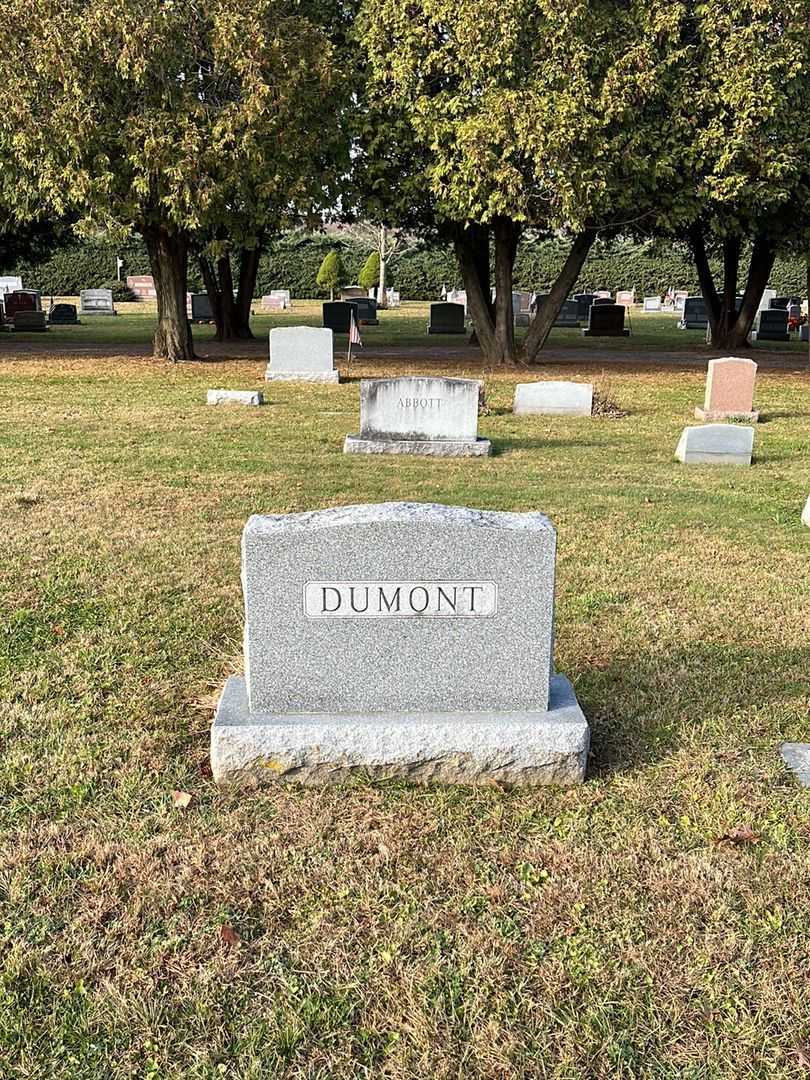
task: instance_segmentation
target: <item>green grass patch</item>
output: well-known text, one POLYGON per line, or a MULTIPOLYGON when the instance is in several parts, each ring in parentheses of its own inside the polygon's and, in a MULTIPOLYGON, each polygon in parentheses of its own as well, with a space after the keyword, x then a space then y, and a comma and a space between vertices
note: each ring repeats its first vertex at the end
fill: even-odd
MULTIPOLYGON (((41 1080, 135 1077, 157 1080, 403 1078, 794 1077, 810 1036, 809 799, 779 764, 778 743, 810 737, 810 533, 798 520, 810 487, 810 375, 761 372, 756 395, 762 415, 751 469, 684 467, 674 460, 675 444, 704 390, 700 372, 611 370, 609 394, 627 414, 619 419, 515 418, 509 409, 517 374, 486 376, 490 412, 479 425, 497 449, 491 460, 379 459, 341 454, 343 436, 358 428, 358 376, 392 372, 363 362, 340 387, 269 384, 264 409, 207 408, 207 387, 261 387, 263 361, 166 366, 151 361, 33 357, 0 364, 0 513, 3 523, 0 604, 0 1076, 41 1080), (557 664, 572 680, 594 731, 589 780, 578 790, 445 789, 356 783, 335 790, 218 791, 206 767, 213 703, 227 675, 241 668, 240 532, 247 516, 386 499, 409 499, 548 513, 559 529, 557 664), (735 846, 714 841, 739 825, 750 825, 759 842, 735 846), (188 810, 173 808, 174 788, 193 794, 188 810)), ((605 384, 600 368, 576 373, 605 384)))

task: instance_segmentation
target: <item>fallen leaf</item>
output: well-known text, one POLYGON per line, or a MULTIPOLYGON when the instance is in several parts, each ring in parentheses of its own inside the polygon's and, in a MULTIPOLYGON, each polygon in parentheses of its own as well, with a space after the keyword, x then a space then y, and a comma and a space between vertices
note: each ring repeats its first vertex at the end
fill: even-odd
POLYGON ((715 838, 714 843, 718 845, 728 844, 741 845, 758 843, 762 837, 754 832, 748 825, 734 827, 729 832, 715 838))
POLYGON ((229 947, 234 947, 239 945, 241 941, 239 934, 228 924, 223 924, 220 929, 220 936, 223 944, 229 947))
POLYGON ((206 759, 201 762, 200 767, 200 773, 203 778, 207 779, 211 779, 213 775, 211 765, 209 760, 206 759))
POLYGON ((192 800, 192 796, 190 793, 178 790, 174 790, 172 794, 174 806, 181 809, 187 808, 190 804, 192 800))

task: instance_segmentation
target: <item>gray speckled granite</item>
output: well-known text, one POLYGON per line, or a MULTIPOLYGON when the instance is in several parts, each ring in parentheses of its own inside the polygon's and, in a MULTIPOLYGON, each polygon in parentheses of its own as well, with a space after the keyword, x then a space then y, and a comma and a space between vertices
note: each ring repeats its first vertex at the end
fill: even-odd
POLYGON ((810 744, 790 743, 784 743, 781 748, 781 757, 797 778, 802 787, 810 787, 810 744))
POLYGON ((553 674, 553 624, 556 530, 543 513, 508 513, 406 502, 341 507, 292 515, 253 516, 243 533, 243 586, 245 597, 245 677, 228 680, 212 731, 212 764, 218 781, 249 774, 319 783, 342 779, 354 772, 459 782, 572 783, 583 779, 588 746, 588 727, 568 681, 553 674))
POLYGON ((245 598, 245 667, 252 710, 285 713, 546 710, 552 657, 556 532, 543 514, 504 514, 417 503, 391 503, 374 506, 347 507, 287 516, 251 517, 243 533, 243 587, 245 598), (305 617, 303 599, 306 582, 384 583, 409 582, 496 582, 498 591, 498 615, 486 618, 340 618, 320 620, 305 617))
POLYGON ((754 428, 728 423, 717 423, 700 426, 686 427, 683 431, 676 450, 676 457, 685 464, 726 464, 747 466, 751 464, 754 441, 754 428))
POLYGON ((211 735, 211 757, 214 779, 219 783, 238 783, 249 778, 266 782, 291 781, 312 784, 338 783, 356 775, 378 778, 403 778, 415 782, 541 784, 574 784, 584 780, 589 746, 589 729, 570 684, 562 675, 552 679, 549 711, 535 715, 529 712, 452 714, 443 713, 296 715, 251 714, 248 708, 245 681, 239 676, 229 678, 219 704, 211 735))
POLYGON ((344 442, 344 453, 375 455, 401 455, 443 457, 470 457, 489 456, 492 450, 490 441, 485 439, 466 440, 444 439, 440 440, 382 439, 365 439, 357 435, 347 435, 344 442))

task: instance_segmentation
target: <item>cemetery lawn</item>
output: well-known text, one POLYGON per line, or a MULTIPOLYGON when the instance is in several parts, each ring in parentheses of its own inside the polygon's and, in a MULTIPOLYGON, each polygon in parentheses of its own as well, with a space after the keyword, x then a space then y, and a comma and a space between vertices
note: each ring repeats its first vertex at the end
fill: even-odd
POLYGON ((403 373, 365 365, 340 387, 271 385, 264 409, 205 406, 207 387, 262 387, 264 360, 170 366, 144 359, 30 357, 0 362, 0 513, 3 527, 0 583, 0 1076, 32 1080, 139 1077, 148 1080, 407 1078, 789 1078, 810 1062, 810 799, 779 762, 779 743, 810 739, 810 533, 798 520, 810 488, 810 375, 760 371, 755 463, 751 469, 681 466, 673 457, 678 436, 704 395, 701 371, 617 370, 543 368, 538 377, 593 378, 628 414, 618 419, 515 418, 509 410, 516 373, 486 375, 489 409, 479 426, 498 451, 491 460, 381 459, 341 454, 343 436, 358 428, 358 375, 403 373), (226 676, 241 669, 240 533, 247 516, 393 498, 548 513, 558 528, 557 666, 571 678, 593 730, 588 782, 576 789, 425 788, 359 782, 336 789, 218 790, 209 779, 207 737, 214 704, 226 676), (173 790, 192 796, 185 810, 175 805, 173 790))
MULTIPOLYGON (((108 346, 111 350, 117 345, 148 347, 151 343, 156 321, 154 302, 116 303, 117 316, 82 316, 78 326, 50 326, 47 333, 19 333, 0 337, 0 353, 14 350, 14 342, 35 343, 57 352, 61 343, 70 348, 85 346, 108 346)), ((628 320, 632 332, 630 338, 585 338, 579 329, 553 329, 548 340, 549 346, 555 348, 596 349, 628 352, 665 350, 705 351, 705 330, 678 330, 676 316, 669 314, 647 314, 634 309, 628 320)), ((467 344, 467 335, 426 335, 430 304, 426 302, 404 302, 400 308, 380 312, 379 325, 360 327, 366 347, 391 346, 439 349, 467 344)), ((298 325, 322 326, 322 300, 296 300, 291 311, 271 315, 261 314, 259 301, 254 302, 251 326, 257 342, 245 344, 233 343, 234 356, 266 349, 266 339, 272 327, 298 325)), ((758 342, 754 348, 754 354, 795 353, 799 363, 807 357, 808 346, 793 333, 790 342, 758 342)), ((208 344, 214 340, 214 326, 209 324, 198 324, 192 329, 196 345, 203 356, 208 344)), ((336 335, 336 347, 345 350, 347 339, 345 335, 336 335)), ((56 297, 56 301, 78 304, 77 297, 56 297)), ((519 328, 517 334, 519 340, 527 331, 519 328)))

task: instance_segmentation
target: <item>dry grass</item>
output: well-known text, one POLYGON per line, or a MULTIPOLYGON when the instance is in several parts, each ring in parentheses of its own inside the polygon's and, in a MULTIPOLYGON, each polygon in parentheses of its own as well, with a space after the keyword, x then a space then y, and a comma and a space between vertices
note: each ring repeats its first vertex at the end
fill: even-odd
POLYGON ((341 455, 341 440, 357 423, 358 376, 384 371, 360 364, 341 388, 272 386, 264 410, 207 409, 206 386, 259 386, 261 362, 170 368, 147 360, 30 360, 0 366, 3 629, 0 635, 0 1076, 38 1080, 102 1078, 360 1078, 794 1077, 810 1037, 810 794, 797 788, 778 762, 780 740, 808 738, 810 537, 798 517, 810 487, 810 378, 768 373, 760 376, 756 464, 750 470, 685 468, 672 459, 678 433, 703 395, 699 372, 612 372, 609 395, 629 414, 612 422, 515 417, 508 410, 516 374, 487 376, 487 413, 479 425, 498 451, 490 461, 368 460, 341 455), (580 790, 468 790, 356 784, 337 790, 218 791, 207 769, 207 730, 220 684, 240 663, 239 533, 247 515, 387 498, 411 498, 549 513, 559 528, 558 666, 573 678, 594 730, 589 781, 580 790), (744 824, 761 838, 755 844, 717 844, 715 839, 744 824), (193 795, 187 810, 174 807, 175 788, 193 795))

